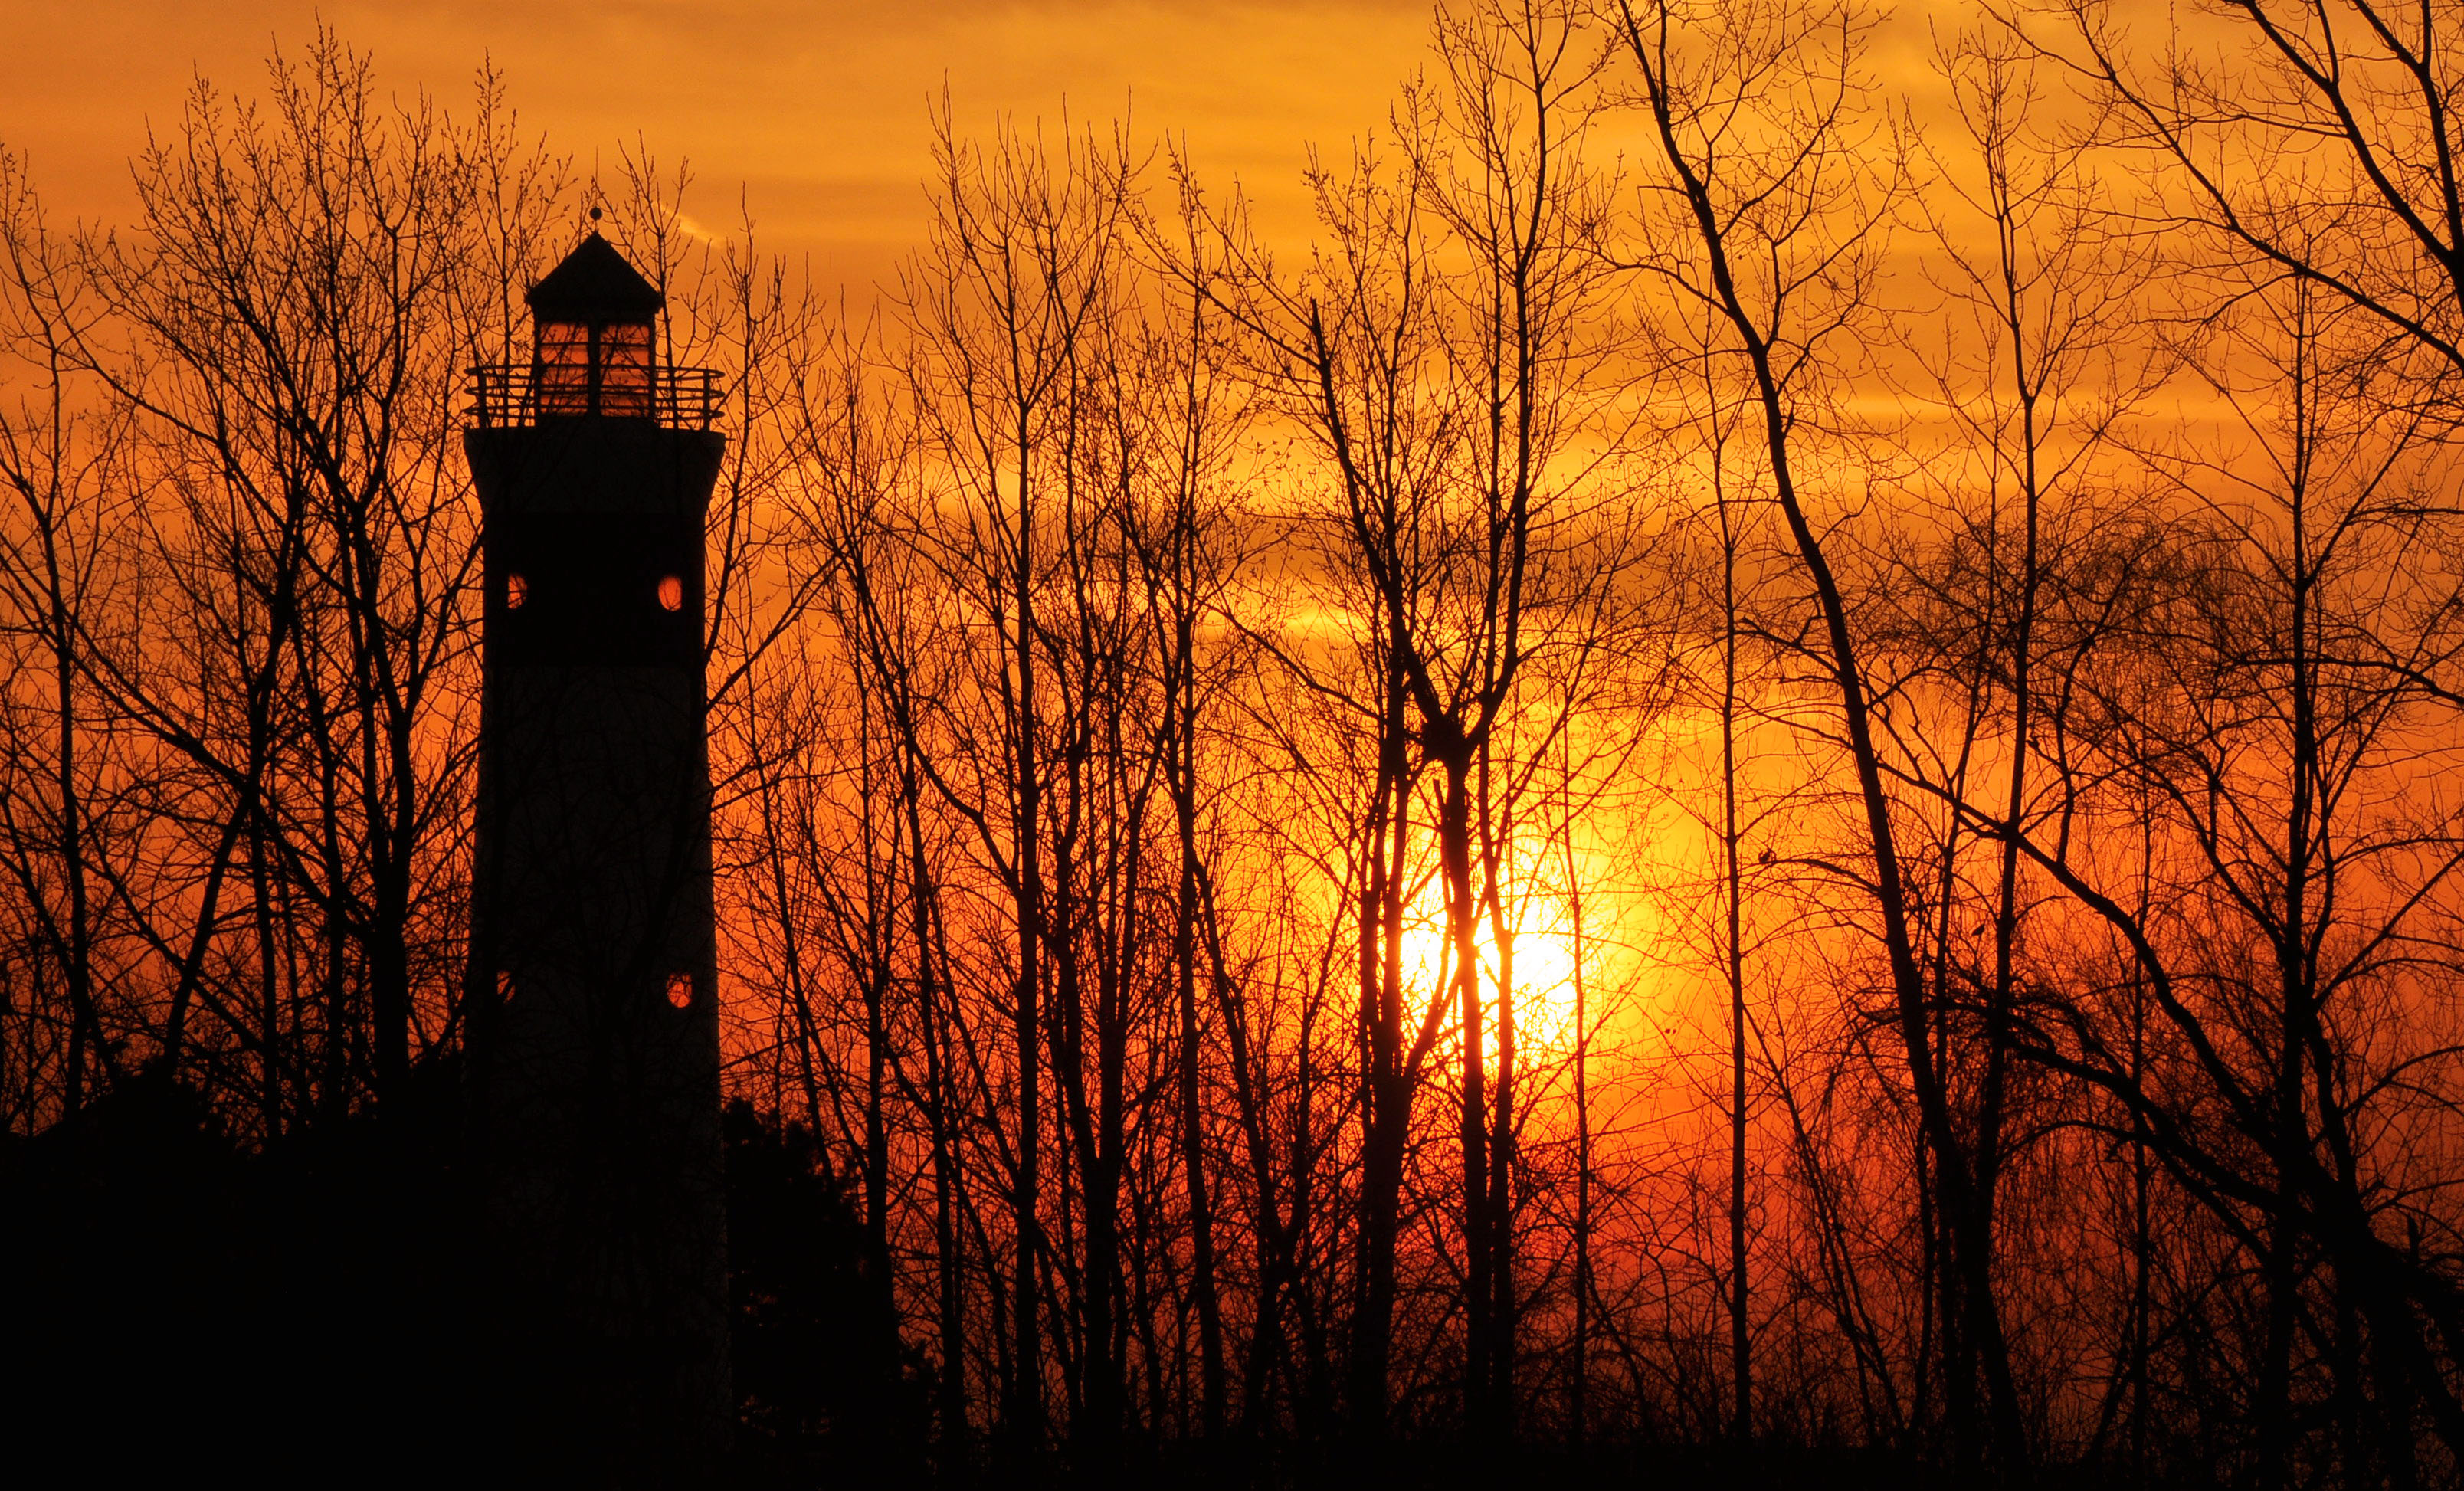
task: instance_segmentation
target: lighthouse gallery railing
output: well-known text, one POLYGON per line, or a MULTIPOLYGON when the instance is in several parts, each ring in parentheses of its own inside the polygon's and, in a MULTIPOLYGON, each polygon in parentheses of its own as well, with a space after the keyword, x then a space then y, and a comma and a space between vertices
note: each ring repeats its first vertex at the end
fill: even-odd
POLYGON ((605 381, 598 388, 586 390, 565 378, 543 379, 535 364, 483 364, 469 369, 470 414, 477 428, 528 428, 541 418, 592 417, 649 420, 666 428, 708 429, 716 420, 724 391, 715 369, 673 367, 651 369, 646 379, 638 376, 605 381))

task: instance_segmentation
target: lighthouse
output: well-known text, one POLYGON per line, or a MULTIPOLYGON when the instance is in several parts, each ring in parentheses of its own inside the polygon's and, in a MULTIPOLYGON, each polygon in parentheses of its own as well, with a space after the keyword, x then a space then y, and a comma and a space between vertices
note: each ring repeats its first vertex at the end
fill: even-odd
POLYGON ((704 648, 704 520, 724 449, 713 373, 671 366, 660 356, 661 295, 595 230, 528 294, 534 336, 529 362, 475 369, 465 445, 482 517, 482 675, 471 964, 466 998, 488 1265, 505 1302, 508 1358, 492 1369, 519 1400, 498 1408, 627 1480, 705 1458, 726 1441, 730 1406, 704 648))

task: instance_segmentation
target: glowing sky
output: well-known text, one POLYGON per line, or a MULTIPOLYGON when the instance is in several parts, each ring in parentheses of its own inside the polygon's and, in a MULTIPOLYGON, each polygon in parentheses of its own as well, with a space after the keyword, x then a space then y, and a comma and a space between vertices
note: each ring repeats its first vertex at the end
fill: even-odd
MULTIPOLYGON (((929 149, 927 103, 948 85, 962 130, 980 133, 1000 110, 1056 124, 1065 105, 1074 118, 1109 121, 1130 109, 1138 136, 1181 135, 1210 186, 1241 180, 1271 237, 1307 230, 1300 172, 1311 141, 1340 159, 1349 142, 1382 124, 1398 81, 1425 59, 1431 0, 0 0, 0 143, 27 155, 54 220, 127 218, 127 160, 143 143, 148 121, 168 127, 194 75, 242 96, 259 92, 271 46, 301 47, 320 15, 353 47, 373 54, 380 87, 406 94, 423 87, 459 110, 483 56, 502 67, 520 115, 588 169, 638 137, 665 163, 690 157, 695 170, 694 215, 732 225, 743 191, 767 247, 811 260, 817 280, 864 292, 920 236, 929 149)), ((1866 58, 1884 87, 1923 89, 1935 33, 1973 19, 1966 0, 1906 0, 1889 8, 1866 58)))
POLYGON ((483 55, 503 67, 521 117, 589 167, 639 134, 664 161, 692 158, 696 213, 730 222, 741 187, 770 247, 812 257, 818 279, 869 285, 919 233, 928 154, 927 101, 948 82, 962 127, 980 129, 1001 109, 1056 123, 1062 112, 1107 121, 1130 106, 1141 133, 1183 132, 1210 181, 1242 181, 1292 208, 1307 142, 1338 144, 1381 120, 1397 80, 1419 62, 1428 29, 1425 0, 1270 0, 1248 4, 953 0, 0 0, 0 142, 28 155, 54 218, 127 216, 126 158, 143 143, 148 120, 167 127, 195 72, 236 93, 257 92, 271 45, 300 46, 319 14, 355 47, 373 53, 381 87, 405 92, 425 86, 458 109, 483 55))

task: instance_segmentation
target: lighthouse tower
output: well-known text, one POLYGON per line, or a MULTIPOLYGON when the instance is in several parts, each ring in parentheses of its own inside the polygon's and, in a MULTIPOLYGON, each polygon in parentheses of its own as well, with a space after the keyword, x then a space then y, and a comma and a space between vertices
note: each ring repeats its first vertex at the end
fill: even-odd
POLYGON ((595 230, 528 294, 536 336, 529 363, 478 369, 465 446, 481 504, 485 597, 470 1032, 487 1203, 489 1266, 504 1289, 512 1360, 496 1365, 528 1402, 499 1407, 589 1457, 654 1479, 724 1444, 730 1414, 704 651, 703 521, 723 451, 714 374, 662 365, 657 336, 663 297, 595 230))

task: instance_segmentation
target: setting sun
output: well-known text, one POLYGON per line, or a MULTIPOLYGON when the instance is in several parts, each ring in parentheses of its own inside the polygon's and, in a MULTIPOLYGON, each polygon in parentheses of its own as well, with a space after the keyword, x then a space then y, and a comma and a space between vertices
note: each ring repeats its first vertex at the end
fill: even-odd
MULTIPOLYGON (((1518 926, 1509 929, 1512 1006, 1518 1042, 1529 1056, 1571 1049, 1574 1034, 1576 959, 1571 923, 1562 916, 1548 916, 1545 900, 1517 906, 1518 926)), ((1429 998, 1451 998, 1454 959, 1443 917, 1442 896, 1432 889, 1416 903, 1402 938, 1402 963, 1415 1006, 1424 1008, 1429 998)), ((1483 1005, 1493 1012, 1498 1001, 1500 962, 1491 922, 1484 915, 1474 934, 1475 957, 1480 965, 1483 1005)), ((1485 1047, 1486 1060, 1494 1064, 1497 1050, 1493 1034, 1485 1047)))

